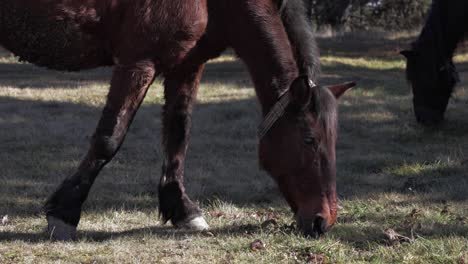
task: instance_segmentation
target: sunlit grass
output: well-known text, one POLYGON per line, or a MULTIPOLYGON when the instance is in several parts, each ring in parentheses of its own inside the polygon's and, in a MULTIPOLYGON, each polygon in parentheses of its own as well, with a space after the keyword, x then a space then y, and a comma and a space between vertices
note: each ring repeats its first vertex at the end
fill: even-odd
POLYGON ((367 57, 357 58, 353 58, 333 56, 322 56, 321 59, 322 64, 329 67, 335 67, 340 65, 344 65, 352 67, 357 67, 366 69, 371 70, 400 70, 405 67, 405 63, 403 59, 396 58, 394 59, 375 59, 367 57))

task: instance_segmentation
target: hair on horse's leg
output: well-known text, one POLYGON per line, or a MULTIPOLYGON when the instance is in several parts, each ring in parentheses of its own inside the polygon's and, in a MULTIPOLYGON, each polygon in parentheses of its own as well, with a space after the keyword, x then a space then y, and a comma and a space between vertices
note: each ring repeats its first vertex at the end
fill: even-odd
POLYGON ((190 199, 186 193, 183 181, 184 173, 185 158, 188 145, 191 126, 191 116, 204 66, 204 64, 198 66, 190 67, 181 71, 173 71, 165 76, 165 98, 166 102, 164 106, 163 119, 163 143, 166 157, 163 165, 159 188, 159 202, 160 214, 165 222, 170 221, 176 226, 181 227, 185 227, 196 230, 203 230, 208 228, 207 222, 203 219, 202 212, 190 199))
POLYGON ((119 65, 115 67, 113 74, 111 85, 106 104, 91 143, 89 151, 74 175, 65 179, 56 191, 50 197, 46 203, 45 207, 48 223, 48 231, 52 239, 63 240, 73 239, 80 219, 82 205, 86 199, 94 181, 102 168, 111 160, 118 150, 137 111, 156 75, 154 64, 150 61, 142 61, 129 65, 119 65))

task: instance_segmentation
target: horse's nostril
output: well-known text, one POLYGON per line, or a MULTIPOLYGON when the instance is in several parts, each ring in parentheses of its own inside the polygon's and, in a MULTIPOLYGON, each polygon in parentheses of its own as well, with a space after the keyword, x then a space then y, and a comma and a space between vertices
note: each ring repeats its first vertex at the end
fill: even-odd
POLYGON ((327 221, 320 215, 318 215, 313 218, 306 219, 302 218, 299 219, 298 225, 301 230, 306 237, 315 238, 317 238, 322 235, 328 230, 328 226, 327 221))
POLYGON ((436 126, 440 124, 443 120, 443 113, 440 112, 435 110, 430 109, 423 107, 418 107, 420 108, 415 108, 415 113, 417 121, 421 124, 427 126, 436 126))
POLYGON ((321 216, 316 216, 316 217, 313 224, 313 229, 318 235, 322 235, 326 232, 328 228, 327 227, 327 221, 321 216))
POLYGON ((416 118, 418 122, 419 123, 425 126, 426 126, 430 127, 439 125, 443 120, 443 118, 439 117, 429 116, 421 115, 417 115, 416 118))

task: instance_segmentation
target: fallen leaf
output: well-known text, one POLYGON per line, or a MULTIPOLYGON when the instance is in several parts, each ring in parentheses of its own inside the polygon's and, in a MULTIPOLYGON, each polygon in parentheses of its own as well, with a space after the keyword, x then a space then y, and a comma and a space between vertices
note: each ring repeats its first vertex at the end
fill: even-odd
POLYGON ((401 242, 412 242, 412 239, 410 238, 397 233, 396 231, 390 228, 389 228, 385 230, 384 229, 384 234, 389 241, 390 241, 392 245, 394 244, 398 244, 401 242))
POLYGON ((225 217, 225 213, 221 211, 213 211, 215 212, 211 212, 211 216, 214 218, 221 218, 225 217))
POLYGON ((256 240, 252 242, 250 246, 251 250, 256 251, 262 250, 265 249, 265 245, 266 246, 264 242, 259 239, 256 239, 256 240))
POLYGON ((253 212, 250 216, 255 219, 257 220, 260 219, 260 216, 258 212, 254 213, 253 212))
POLYGON ((418 218, 421 214, 421 210, 414 208, 408 216, 410 218, 414 219, 418 218))
POLYGON ((466 264, 466 263, 465 259, 462 255, 459 260, 459 264, 466 264))
POLYGON ((278 225, 278 224, 276 220, 277 219, 269 219, 265 221, 261 224, 262 229, 265 229, 271 226, 273 227, 277 227, 278 225))
POLYGON ((325 264, 326 262, 325 256, 320 254, 314 254, 310 253, 306 260, 306 263, 309 264, 325 264))
POLYGON ((214 237, 215 236, 212 232, 208 231, 203 231, 202 234, 207 237, 214 237))
POLYGON ((444 215, 449 213, 449 206, 447 205, 445 205, 441 211, 441 214, 444 215))

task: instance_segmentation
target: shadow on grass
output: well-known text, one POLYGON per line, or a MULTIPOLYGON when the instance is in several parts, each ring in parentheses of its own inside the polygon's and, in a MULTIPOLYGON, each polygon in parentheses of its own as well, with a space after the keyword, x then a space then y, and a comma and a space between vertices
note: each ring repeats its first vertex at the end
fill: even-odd
MULTIPOLYGON (((108 231, 110 232, 79 230, 77 236, 78 241, 83 240, 97 242, 104 242, 121 238, 131 238, 135 239, 143 237, 151 237, 166 240, 186 240, 188 236, 192 239, 213 237, 214 238, 233 238, 240 237, 244 238, 247 236, 255 237, 262 234, 275 234, 279 233, 286 235, 302 236, 299 231, 294 228, 286 227, 279 227, 275 229, 265 230, 260 225, 244 224, 230 225, 210 229, 209 232, 202 232, 179 229, 167 225, 163 226, 156 226, 140 228, 135 228, 123 231, 108 231)), ((337 237, 342 241, 351 245, 357 249, 369 249, 370 243, 386 245, 392 244, 385 235, 381 225, 377 222, 364 226, 359 226, 343 224, 339 224, 334 227, 330 233, 325 235, 325 239, 328 236, 337 237)), ((435 224, 430 227, 417 230, 414 234, 415 238, 434 239, 457 236, 464 237, 468 232, 468 227, 462 225, 450 224, 435 224)), ((0 232, 0 242, 22 241, 32 243, 41 243, 51 241, 45 232, 37 233, 11 232, 0 232)), ((397 231, 404 235, 411 236, 411 234, 406 234, 407 230, 401 230, 397 229, 397 231)))
MULTIPOLYGON (((123 231, 113 232, 78 231, 77 236, 77 240, 82 240, 99 242, 103 242, 120 238, 138 238, 144 236, 149 236, 161 239, 174 240, 183 240, 187 239, 187 236, 224 237, 232 237, 259 234, 261 230, 260 226, 246 225, 235 225, 209 230, 210 233, 177 229, 170 226, 158 226, 132 229, 123 231)), ((36 243, 42 243, 51 240, 47 236, 45 232, 37 233, 2 232, 0 232, 0 242, 17 241, 22 241, 36 243)))
MULTIPOLYGON (((72 174, 88 147, 90 139, 101 112, 99 107, 68 103, 27 101, 3 97, 0 100, 0 165, 2 169, 0 189, 0 214, 4 213, 13 216, 24 216, 40 211, 43 202, 47 197, 66 176, 72 174)), ((256 158, 256 141, 255 136, 258 113, 254 99, 220 103, 198 104, 194 114, 194 128, 186 168, 186 184, 189 191, 195 197, 202 200, 228 197, 237 204, 267 203, 280 198, 273 181, 258 169, 256 158)), ((159 142, 161 138, 160 105, 151 105, 142 106, 119 153, 114 159, 101 173, 92 191, 85 211, 99 211, 111 208, 133 208, 157 210, 157 189, 163 157, 159 142)))

